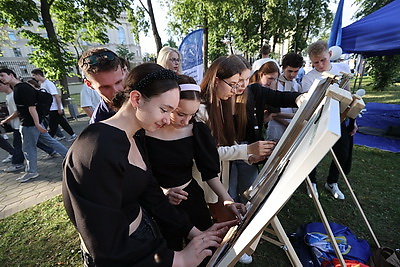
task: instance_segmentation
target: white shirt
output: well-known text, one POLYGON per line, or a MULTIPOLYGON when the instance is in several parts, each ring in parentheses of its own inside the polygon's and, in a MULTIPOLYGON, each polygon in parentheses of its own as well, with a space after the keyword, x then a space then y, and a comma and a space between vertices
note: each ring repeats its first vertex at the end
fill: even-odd
MULTIPOLYGON (((322 73, 323 72, 318 72, 314 67, 313 69, 304 75, 302 81, 302 86, 303 92, 308 92, 308 91, 311 87, 315 79, 321 80, 323 78, 322 73)), ((345 63, 331 63, 331 69, 326 72, 328 72, 334 75, 338 75, 342 74, 339 72, 343 72, 350 73, 350 69, 348 65, 345 63)))
MULTIPOLYGON (((41 83, 41 88, 45 89, 45 90, 53 96, 53 100, 52 104, 50 108, 50 111, 58 110, 58 106, 56 100, 55 95, 59 95, 58 91, 54 83, 48 80, 49 79, 44 79, 46 80, 41 83)), ((61 109, 63 109, 62 103, 60 103, 61 105, 61 109)))
POLYGON ((83 84, 82 89, 80 93, 80 97, 81 103, 80 102, 81 107, 91 107, 93 110, 97 107, 100 102, 101 97, 100 96, 96 90, 92 89, 85 84, 83 84))
MULTIPOLYGON (((6 95, 6 102, 8 111, 10 115, 14 113, 17 109, 14 99, 13 94, 13 92, 12 92, 6 95)), ((18 130, 20 127, 20 121, 18 117, 15 118, 9 121, 10 125, 13 129, 18 130)))

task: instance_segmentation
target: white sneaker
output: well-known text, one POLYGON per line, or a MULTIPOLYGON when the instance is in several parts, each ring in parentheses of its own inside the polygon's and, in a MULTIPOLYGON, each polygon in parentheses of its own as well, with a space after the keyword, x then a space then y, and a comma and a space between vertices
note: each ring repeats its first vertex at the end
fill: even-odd
POLYGON ((332 194, 334 198, 339 199, 345 199, 345 197, 343 193, 340 190, 337 183, 333 183, 331 184, 325 183, 325 188, 332 194))
MULTIPOLYGON (((316 183, 312 183, 312 187, 317 199, 319 198, 319 196, 317 188, 316 183)), ((312 197, 312 195, 310 191, 308 185, 307 188, 307 194, 311 199, 312 197)))
POLYGON ((7 163, 12 161, 12 157, 14 157, 10 154, 8 157, 2 160, 2 163, 7 163))
POLYGON ((13 165, 5 169, 4 168, 4 172, 14 172, 24 169, 25 167, 24 165, 16 164, 17 165, 13 165))
POLYGON ((244 264, 248 264, 252 263, 252 256, 248 255, 245 253, 240 257, 239 262, 244 264))
POLYGON ((71 137, 66 140, 69 142, 70 142, 76 139, 77 137, 77 135, 75 134, 71 135, 73 136, 69 136, 71 137))
POLYGON ((34 178, 38 177, 40 175, 37 173, 26 173, 20 177, 16 179, 17 181, 22 183, 34 178))
POLYGON ((62 137, 56 136, 53 138, 58 141, 65 139, 65 136, 60 136, 62 137))

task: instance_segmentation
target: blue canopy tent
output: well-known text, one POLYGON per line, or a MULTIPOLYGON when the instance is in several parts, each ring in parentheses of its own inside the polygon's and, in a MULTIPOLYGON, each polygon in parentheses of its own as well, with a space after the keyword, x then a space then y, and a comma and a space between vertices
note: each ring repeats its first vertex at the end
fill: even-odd
POLYGON ((346 53, 355 53, 363 55, 365 57, 400 54, 400 20, 399 16, 400 12, 400 0, 394 0, 394 1, 386 5, 380 9, 357 21, 342 29, 341 49, 346 53))

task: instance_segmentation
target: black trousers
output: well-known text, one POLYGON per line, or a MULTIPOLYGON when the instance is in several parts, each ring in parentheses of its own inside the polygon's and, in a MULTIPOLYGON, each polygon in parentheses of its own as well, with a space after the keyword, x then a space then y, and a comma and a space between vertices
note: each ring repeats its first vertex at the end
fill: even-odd
POLYGON ((73 135, 74 133, 73 129, 72 129, 64 115, 64 112, 60 115, 57 110, 53 110, 55 111, 50 111, 49 116, 49 134, 53 137, 54 137, 57 131, 58 125, 60 125, 69 135, 73 135))
MULTIPOLYGON (((134 239, 140 242, 142 239, 143 241, 161 239, 161 236, 154 222, 144 209, 142 209, 142 219, 138 227, 130 236, 130 238, 134 239)), ((82 258, 84 263, 84 267, 96 267, 96 265, 91 255, 86 251, 85 250, 82 244, 81 243, 81 248, 82 258)))
MULTIPOLYGON (((341 167, 346 175, 350 173, 351 169, 352 161, 353 141, 353 137, 349 134, 354 128, 354 120, 350 119, 347 127, 346 122, 341 122, 341 136, 332 148, 336 156, 341 167)), ((339 176, 339 171, 334 161, 331 162, 327 179, 327 183, 331 184, 332 183, 337 183, 339 176)), ((316 183, 317 168, 314 168, 309 175, 310 179, 312 183, 316 183)))

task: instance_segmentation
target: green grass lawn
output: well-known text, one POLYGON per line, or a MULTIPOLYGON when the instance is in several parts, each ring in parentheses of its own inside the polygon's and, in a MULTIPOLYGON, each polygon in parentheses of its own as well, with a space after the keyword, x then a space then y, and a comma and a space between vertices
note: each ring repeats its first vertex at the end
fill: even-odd
MULTIPOLYGON (((79 241, 77 235, 64 210, 61 197, 59 196, 50 200, 6 218, 0 221, 0 266, 81 266, 82 262, 79 253, 79 241)), ((398 185, 399 173, 399 154, 354 145, 353 164, 352 172, 347 176, 358 199, 381 245, 396 248, 400 248, 400 214, 398 206, 399 200, 399 189, 398 185)), ((352 201, 343 181, 338 180, 347 198, 343 201, 335 200, 323 190, 323 181, 327 174, 330 157, 326 156, 318 167, 320 201, 329 220, 349 227, 357 237, 368 240, 369 244, 373 247, 374 243, 356 207, 352 201)), ((320 221, 319 217, 311 199, 306 196, 304 183, 297 190, 281 211, 278 216, 287 233, 295 232, 298 226, 310 222, 320 221)), ((254 255, 252 264, 239 266, 291 266, 283 250, 268 242, 261 241, 254 255)), ((400 104, 400 88, 396 86, 387 91, 379 92, 370 91, 367 87, 367 93, 364 98, 364 102, 375 102, 400 104)))

